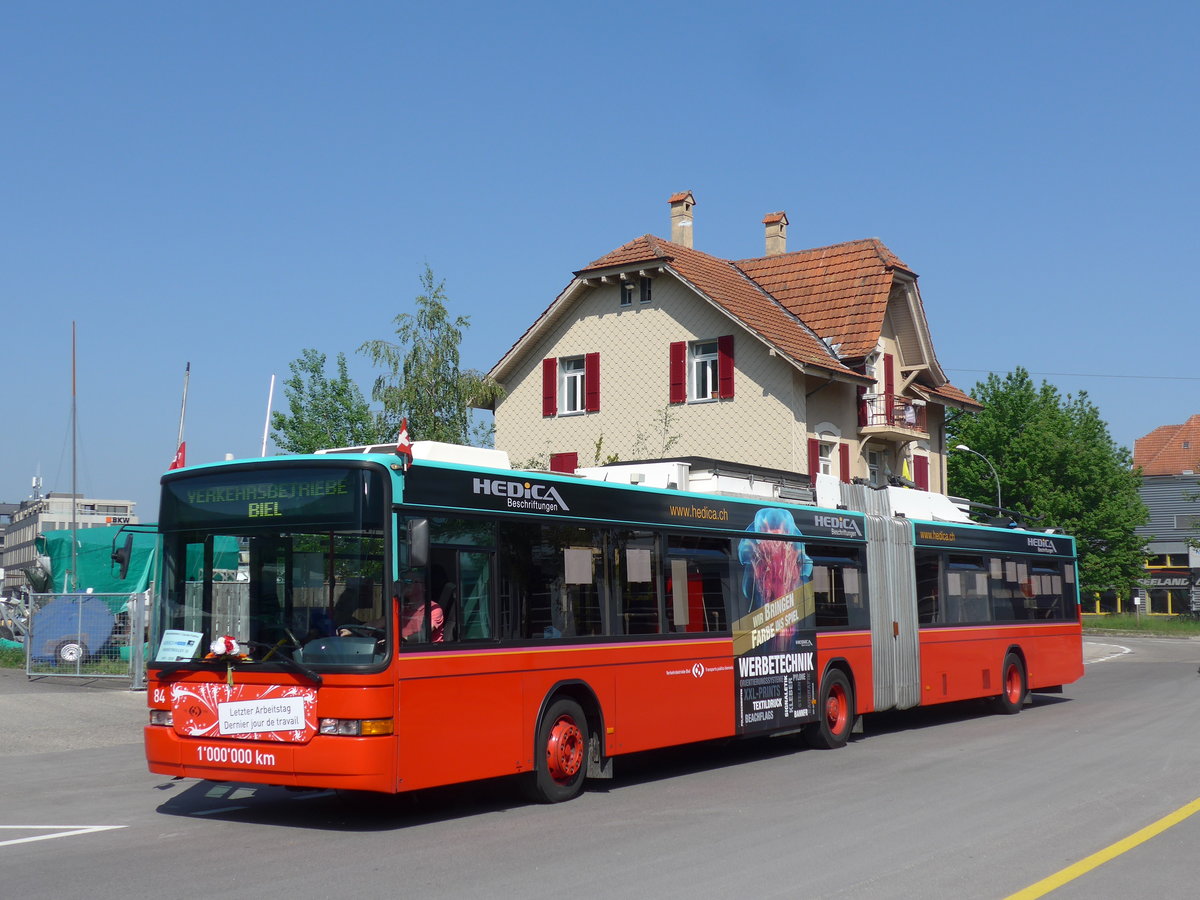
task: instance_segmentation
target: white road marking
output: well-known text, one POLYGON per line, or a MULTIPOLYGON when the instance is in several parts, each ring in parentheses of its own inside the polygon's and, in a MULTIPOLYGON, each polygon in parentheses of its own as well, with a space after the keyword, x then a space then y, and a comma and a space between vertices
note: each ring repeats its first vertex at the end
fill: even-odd
POLYGON ((61 825, 57 826, 36 826, 0 825, 0 829, 27 831, 47 831, 51 833, 37 835, 4 841, 0 841, 0 847, 92 833, 128 827, 121 825, 93 826, 61 825))
POLYGON ((1133 652, 1132 649, 1121 645, 1103 644, 1096 644, 1094 643, 1090 646, 1099 647, 1111 648, 1114 652, 1098 658, 1085 660, 1086 665, 1107 661, 1133 652))

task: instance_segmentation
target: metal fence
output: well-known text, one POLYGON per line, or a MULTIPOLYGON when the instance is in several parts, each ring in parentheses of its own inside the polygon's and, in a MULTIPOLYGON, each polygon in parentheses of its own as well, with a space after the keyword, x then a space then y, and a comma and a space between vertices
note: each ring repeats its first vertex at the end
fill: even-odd
POLYGON ((129 678, 132 690, 145 688, 145 645, 149 592, 115 594, 86 593, 68 594, 30 594, 29 598, 24 641, 27 674, 105 678, 129 678))

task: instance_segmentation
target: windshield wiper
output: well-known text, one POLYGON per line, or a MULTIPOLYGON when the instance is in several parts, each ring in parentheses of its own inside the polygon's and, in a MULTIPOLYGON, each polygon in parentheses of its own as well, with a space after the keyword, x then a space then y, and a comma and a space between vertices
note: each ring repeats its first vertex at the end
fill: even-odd
MULTIPOLYGON (((224 657, 214 657, 176 661, 164 664, 156 673, 159 681, 174 673, 198 665, 209 667, 222 664, 239 668, 256 665, 267 661, 267 658, 257 661, 250 659, 231 660, 224 657)), ((324 683, 321 675, 306 665, 284 654, 275 653, 279 646, 253 641, 242 642, 248 647, 269 650, 268 656, 272 656, 286 667, 298 673, 318 685, 324 683)))
POLYGON ((249 641, 248 646, 268 650, 267 655, 259 662, 265 662, 273 656, 289 668, 308 678, 317 685, 324 683, 321 675, 306 665, 285 654, 277 653, 280 644, 272 645, 254 641, 249 641))

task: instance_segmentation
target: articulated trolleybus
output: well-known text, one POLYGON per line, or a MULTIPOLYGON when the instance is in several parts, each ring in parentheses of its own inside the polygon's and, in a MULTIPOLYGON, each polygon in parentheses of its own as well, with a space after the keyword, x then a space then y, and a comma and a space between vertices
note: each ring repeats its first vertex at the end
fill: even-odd
POLYGON ((503 453, 417 442, 413 464, 384 447, 223 463, 171 471, 162 478, 163 573, 151 627, 146 752, 152 773, 316 789, 336 788, 390 793, 517 774, 535 799, 554 803, 577 795, 586 777, 610 777, 615 756, 709 739, 801 732, 817 748, 843 746, 864 713, 989 697, 1002 712, 1017 713, 1032 691, 1057 692, 1083 674, 1074 540, 1061 534, 971 524, 946 498, 915 491, 832 484, 838 495, 823 506, 781 499, 779 487, 750 477, 737 492, 710 478, 703 493, 689 490, 687 462, 581 470, 583 477, 511 470, 503 453), (657 488, 644 483, 657 465, 675 472, 657 488), (914 509, 924 497, 943 513, 914 509))

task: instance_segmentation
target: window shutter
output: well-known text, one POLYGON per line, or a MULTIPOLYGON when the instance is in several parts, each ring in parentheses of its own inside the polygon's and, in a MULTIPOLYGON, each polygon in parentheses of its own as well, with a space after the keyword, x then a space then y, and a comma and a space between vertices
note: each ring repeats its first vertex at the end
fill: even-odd
POLYGON ((574 474, 578 464, 578 452, 559 452, 550 455, 550 471, 570 474, 574 474))
POLYGON ((685 403, 687 399, 687 342, 671 342, 669 349, 669 402, 673 404, 685 403))
POLYGON ((839 443, 839 476, 841 481, 845 483, 850 483, 851 479, 850 472, 850 446, 846 443, 839 443))
POLYGON ((584 386, 585 394, 585 411, 590 412, 600 411, 600 354, 597 352, 585 354, 584 386))
POLYGON ((884 363, 885 391, 887 403, 886 408, 890 414, 892 404, 895 393, 895 383, 894 356, 891 354, 884 354, 884 363))
POLYGON ((556 358, 548 358, 543 360, 542 367, 542 394, 543 402, 542 413, 543 417, 554 417, 557 413, 558 362, 556 358))
POLYGON ((929 457, 917 455, 913 455, 913 467, 914 481, 918 488, 927 491, 929 488, 929 457))
POLYGON ((866 387, 861 385, 857 387, 858 407, 858 424, 860 428, 866 427, 869 423, 869 418, 867 402, 865 396, 867 391, 866 387))
POLYGON ((730 399, 734 397, 734 335, 725 335, 718 338, 718 396, 722 399, 730 399))
POLYGON ((815 486, 816 482, 816 478, 820 470, 820 441, 811 437, 808 441, 808 470, 812 484, 815 486))

